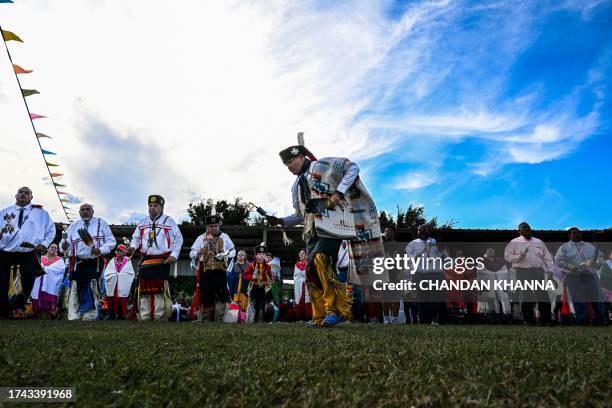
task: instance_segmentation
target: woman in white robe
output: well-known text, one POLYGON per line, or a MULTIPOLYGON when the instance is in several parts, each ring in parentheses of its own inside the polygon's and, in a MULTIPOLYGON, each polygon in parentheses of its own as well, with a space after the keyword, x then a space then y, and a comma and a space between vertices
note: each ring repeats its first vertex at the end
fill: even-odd
POLYGON ((41 261, 45 274, 36 278, 32 290, 31 295, 34 313, 40 318, 47 318, 57 314, 58 299, 65 270, 65 264, 63 259, 57 255, 58 248, 57 244, 52 243, 49 247, 46 255, 42 256, 41 261))
POLYGON ((107 265, 104 271, 104 276, 106 287, 106 292, 109 299, 109 315, 110 319, 120 319, 122 320, 127 318, 127 303, 135 273, 130 258, 126 257, 126 249, 124 245, 119 245, 116 250, 116 256, 107 265))
POLYGON ((306 270, 307 262, 305 250, 299 252, 299 261, 295 264, 294 271, 294 292, 295 308, 294 308, 296 320, 303 320, 308 321, 312 319, 312 308, 310 296, 306 279, 306 270))
POLYGON ((511 311, 508 293, 504 290, 496 289, 494 283, 496 281, 509 281, 509 272, 505 264, 504 260, 496 256, 496 251, 492 248, 488 248, 483 258, 484 269, 477 269, 477 280, 488 282, 491 289, 484 291, 480 291, 478 295, 478 313, 483 314, 489 314, 498 318, 504 317, 510 315, 511 311))

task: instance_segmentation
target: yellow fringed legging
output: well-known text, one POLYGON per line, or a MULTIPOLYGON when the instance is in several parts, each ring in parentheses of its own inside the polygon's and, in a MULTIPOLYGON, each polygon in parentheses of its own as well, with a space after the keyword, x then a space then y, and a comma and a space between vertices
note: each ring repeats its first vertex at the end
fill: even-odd
POLYGON ((309 282, 309 287, 313 312, 313 320, 318 326, 328 313, 339 315, 349 321, 352 317, 352 299, 347 284, 339 282, 335 279, 335 275, 333 267, 328 257, 321 253, 315 253, 313 263, 321 285, 320 289, 309 282))

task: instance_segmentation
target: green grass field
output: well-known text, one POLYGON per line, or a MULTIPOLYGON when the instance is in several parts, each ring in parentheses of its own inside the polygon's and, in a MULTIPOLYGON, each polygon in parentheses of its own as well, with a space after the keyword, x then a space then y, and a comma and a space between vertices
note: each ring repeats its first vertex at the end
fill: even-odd
POLYGON ((445 326, 435 327, 354 325, 325 329, 313 329, 300 324, 250 325, 144 323, 122 322, 0 321, 0 386, 75 386, 78 405, 105 406, 264 406, 275 405, 298 406, 452 406, 612 406, 612 327, 567 327, 537 328, 518 326, 445 326))

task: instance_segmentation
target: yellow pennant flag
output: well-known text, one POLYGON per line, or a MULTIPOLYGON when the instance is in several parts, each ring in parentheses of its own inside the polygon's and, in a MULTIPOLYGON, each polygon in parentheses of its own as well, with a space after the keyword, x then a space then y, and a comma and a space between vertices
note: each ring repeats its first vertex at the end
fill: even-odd
POLYGON ((46 165, 49 167, 55 167, 59 166, 59 165, 48 162, 46 162, 46 165))
POLYGON ((10 31, 2 30, 1 29, 3 37, 5 41, 15 41, 22 42, 23 44, 23 40, 18 36, 14 33, 10 31))

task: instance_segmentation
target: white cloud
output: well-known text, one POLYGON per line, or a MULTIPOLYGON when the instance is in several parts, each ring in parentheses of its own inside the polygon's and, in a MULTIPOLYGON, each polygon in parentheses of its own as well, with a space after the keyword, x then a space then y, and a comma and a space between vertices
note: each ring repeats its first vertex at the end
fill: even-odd
POLYGON ((508 147, 507 151, 510 156, 509 162, 535 164, 554 159, 559 157, 568 152, 560 146, 556 148, 552 146, 542 145, 526 145, 524 146, 514 146, 508 147))
POLYGON ((535 143, 539 144, 544 143, 549 143, 558 141, 561 137, 560 130, 558 127, 546 124, 540 124, 535 126, 534 130, 530 134, 526 134, 519 136, 512 136, 505 139, 509 142, 530 143, 535 143))
POLYGON ((521 119, 515 117, 483 111, 472 112, 463 110, 456 113, 425 115, 409 115, 402 119, 390 123, 380 122, 373 122, 371 125, 378 127, 382 127, 386 126, 416 134, 433 134, 444 137, 469 136, 479 137, 480 134, 490 134, 496 132, 506 132, 516 129, 524 124, 521 119))
MULTIPOLYGON (((282 166, 276 153, 294 142, 297 131, 306 131, 306 143, 316 155, 347 156, 356 161, 373 160, 388 167, 399 161, 422 161, 424 152, 434 162, 443 162, 447 145, 469 137, 491 143, 490 159, 474 165, 482 175, 510 162, 536 163, 561 157, 598 128, 597 112, 579 118, 571 103, 533 112, 537 90, 501 104, 497 100, 505 85, 505 70, 537 35, 530 27, 535 18, 527 6, 514 7, 506 3, 491 4, 477 31, 464 33, 458 22, 476 8, 449 1, 426 1, 411 3, 400 16, 389 16, 387 2, 283 2, 274 4, 230 2, 98 1, 70 0, 60 2, 24 0, 1 9, 0 22, 23 38, 24 44, 9 43, 14 61, 36 71, 22 78, 24 88, 37 88, 42 94, 27 98, 32 111, 50 117, 36 123, 38 130, 55 137, 43 143, 58 153, 69 192, 96 205, 96 212, 114 222, 132 219, 145 210, 147 192, 166 193, 169 213, 184 218, 187 202, 201 197, 228 198, 239 196, 282 213, 290 210, 289 188, 293 178, 282 166), (495 51, 493 76, 482 64, 495 51)), ((3 79, 0 91, 0 134, 4 139, 0 154, 3 171, 20 175, 0 180, 0 192, 10 197, 20 184, 31 184, 38 199, 52 209, 54 218, 61 219, 61 209, 51 190, 41 181, 46 173, 15 84, 3 79)), ((406 176, 396 182, 398 188, 412 191, 436 183, 440 163, 406 176)), ((0 55, 0 78, 12 78, 8 59, 0 55)))
MULTIPOLYGON (((113 2, 72 1, 60 2, 21 2, 6 9, 5 19, 26 43, 10 45, 15 60, 35 68, 35 73, 23 79, 24 87, 36 87, 42 94, 28 100, 34 112, 46 114, 51 119, 36 123, 39 130, 55 137, 49 142, 60 155, 69 191, 97 204, 97 212, 113 221, 144 210, 144 205, 125 199, 122 187, 128 177, 137 177, 144 191, 168 191, 169 212, 184 213, 187 202, 195 197, 229 198, 237 195, 282 211, 290 211, 289 187, 293 179, 278 160, 277 152, 295 141, 296 131, 305 130, 308 146, 318 155, 346 155, 360 161, 389 152, 394 138, 372 136, 353 117, 368 104, 368 94, 374 84, 365 76, 379 65, 401 39, 432 12, 443 9, 447 2, 427 3, 413 7, 396 25, 388 22, 383 4, 359 2, 325 9, 300 3, 286 3, 273 8, 243 3, 211 2, 185 2, 180 5, 147 1, 113 2), (118 144, 102 143, 90 128, 103 123, 118 144), (156 147, 149 158, 122 147, 121 140, 129 147, 156 147), (103 165, 107 161, 134 169, 120 177, 112 167, 103 165)), ((29 140, 18 156, 4 162, 6 167, 17 168, 26 163, 39 169, 31 179, 40 180, 44 173, 15 89, 10 89, 11 121, 2 121, 2 133, 10 132, 16 140, 29 140)), ((54 209, 54 217, 59 217, 59 207, 51 190, 41 185, 35 189, 46 204, 54 209)), ((13 180, 2 187, 14 191, 13 180)), ((10 77, 3 59, 3 77, 10 77)), ((22 172, 21 179, 31 178, 22 172)))
POLYGON ((437 181, 435 177, 431 175, 418 172, 413 172, 403 176, 402 178, 395 183, 395 188, 402 190, 406 190, 411 191, 420 189, 428 186, 433 184, 437 181))

